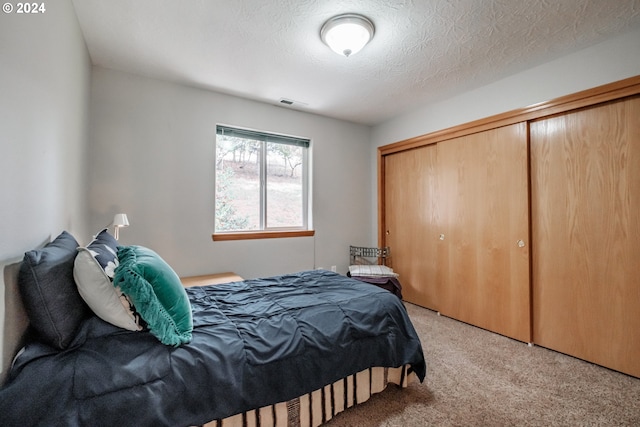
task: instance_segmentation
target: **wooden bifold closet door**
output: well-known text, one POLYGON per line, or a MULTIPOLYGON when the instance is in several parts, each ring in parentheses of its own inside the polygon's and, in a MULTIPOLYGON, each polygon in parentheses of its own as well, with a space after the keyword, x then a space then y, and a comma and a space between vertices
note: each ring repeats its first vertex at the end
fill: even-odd
POLYGON ((436 210, 437 206, 436 177, 437 148, 435 144, 393 154, 385 157, 385 245, 391 248, 392 268, 399 274, 403 289, 403 299, 437 311, 440 305, 438 298, 442 291, 439 289, 437 249, 438 240, 434 237, 438 231, 437 227, 436 210))
POLYGON ((526 123, 518 123, 384 156, 385 244, 391 247, 394 270, 399 273, 405 300, 439 311, 443 314, 526 342, 530 341, 531 328, 530 315, 527 140, 526 123))
POLYGON ((380 183, 380 243, 391 246, 394 270, 399 273, 405 300, 502 335, 539 345, 640 378, 640 75, 528 107, 385 146, 379 149, 380 183))
POLYGON ((446 282, 442 287, 446 289, 440 311, 447 316, 529 343, 531 330, 530 312, 529 249, 527 134, 526 123, 517 123, 512 125, 489 130, 449 140, 439 145, 438 164, 439 227, 442 240, 439 240, 439 268, 443 269, 442 276, 446 282))
POLYGON ((532 243, 533 340, 537 344, 639 377, 640 373, 640 99, 638 96, 535 121, 530 124, 532 207, 532 243))

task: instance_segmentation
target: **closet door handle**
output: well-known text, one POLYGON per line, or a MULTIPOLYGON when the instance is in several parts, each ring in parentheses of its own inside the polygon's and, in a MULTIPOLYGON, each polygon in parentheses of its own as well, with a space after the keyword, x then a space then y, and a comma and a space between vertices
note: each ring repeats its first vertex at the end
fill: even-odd
POLYGON ((517 240, 517 245, 519 248, 523 248, 525 246, 525 242, 524 241, 520 239, 521 240, 517 240))
POLYGON ((440 234, 439 236, 439 240, 443 241, 445 239, 445 235, 444 234, 440 234))

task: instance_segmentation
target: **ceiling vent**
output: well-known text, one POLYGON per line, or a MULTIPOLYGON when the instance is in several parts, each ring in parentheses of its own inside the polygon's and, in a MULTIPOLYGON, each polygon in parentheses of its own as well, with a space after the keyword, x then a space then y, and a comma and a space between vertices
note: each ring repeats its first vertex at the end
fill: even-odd
POLYGON ((286 98, 281 98, 279 102, 281 104, 288 106, 303 107, 307 107, 308 103, 303 102, 290 99, 286 98))

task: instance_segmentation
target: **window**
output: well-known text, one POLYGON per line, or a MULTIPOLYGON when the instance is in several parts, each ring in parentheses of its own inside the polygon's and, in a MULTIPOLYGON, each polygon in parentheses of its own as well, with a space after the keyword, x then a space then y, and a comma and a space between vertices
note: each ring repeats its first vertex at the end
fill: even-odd
POLYGON ((223 126, 218 125, 216 131, 215 198, 215 225, 214 240, 229 240, 233 239, 306 235, 313 235, 309 230, 309 203, 308 154, 310 141, 306 139, 223 126))

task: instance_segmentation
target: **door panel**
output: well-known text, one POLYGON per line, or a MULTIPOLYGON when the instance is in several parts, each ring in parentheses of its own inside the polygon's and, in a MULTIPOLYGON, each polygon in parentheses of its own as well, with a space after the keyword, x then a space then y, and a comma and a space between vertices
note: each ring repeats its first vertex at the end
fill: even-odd
POLYGON ((435 184, 436 146, 430 145, 385 156, 385 166, 385 244, 391 248, 393 270, 400 275, 399 279, 403 287, 403 298, 407 301, 429 308, 437 310, 439 306, 436 274, 438 270, 436 257, 435 218, 436 195, 435 184))
POLYGON ((527 129, 525 122, 512 125, 454 139, 438 145, 438 182, 439 208, 438 217, 444 240, 439 240, 439 257, 447 285, 443 296, 441 313, 458 319, 524 341, 531 341, 529 262, 527 129))
POLYGON ((640 100, 636 97, 533 122, 530 127, 531 137, 532 236, 535 245, 532 254, 533 292, 533 338, 535 343, 636 376, 640 376, 640 235, 640 100))
POLYGON ((385 242, 392 250, 393 267, 400 275, 405 300, 439 311, 448 316, 527 342, 531 340, 529 265, 527 131, 525 122, 390 155, 384 157, 385 242), (524 248, 517 245, 517 240, 523 240, 524 248))

